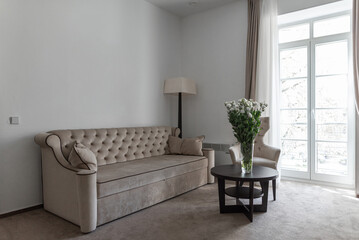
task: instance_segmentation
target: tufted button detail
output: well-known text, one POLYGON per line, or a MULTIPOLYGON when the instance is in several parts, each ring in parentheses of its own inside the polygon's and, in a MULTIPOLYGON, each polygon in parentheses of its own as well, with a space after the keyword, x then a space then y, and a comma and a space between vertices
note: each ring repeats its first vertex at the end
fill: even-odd
POLYGON ((87 138, 87 135, 82 136, 85 138, 87 138))

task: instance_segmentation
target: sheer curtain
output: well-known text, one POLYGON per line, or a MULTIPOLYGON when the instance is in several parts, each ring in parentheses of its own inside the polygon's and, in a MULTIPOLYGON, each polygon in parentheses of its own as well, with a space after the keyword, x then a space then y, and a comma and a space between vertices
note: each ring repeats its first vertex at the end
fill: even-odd
POLYGON ((273 146, 280 147, 279 128, 280 127, 279 120, 279 95, 280 93, 278 77, 278 43, 277 10, 277 0, 261 0, 260 17, 258 47, 256 86, 256 100, 268 103, 268 108, 264 115, 269 116, 270 118, 270 130, 268 133, 268 143, 273 146))
MULTIPOLYGON (((353 69, 354 87, 356 104, 357 114, 359 113, 359 45, 358 47, 359 41, 359 4, 358 0, 353 0, 352 19, 352 25, 353 47, 353 69)), ((359 154, 357 150, 356 152, 356 159, 355 184, 356 194, 358 198, 359 196, 359 154)), ((355 144, 358 145, 358 142, 355 144)), ((355 149, 358 150, 358 147, 355 149)), ((356 117, 358 118, 358 114, 356 117)), ((355 127, 358 128, 358 126, 355 127)), ((358 124, 358 119, 357 122, 358 124)), ((357 133, 358 135, 358 130, 357 133)), ((358 136, 357 139, 358 141, 358 136)))

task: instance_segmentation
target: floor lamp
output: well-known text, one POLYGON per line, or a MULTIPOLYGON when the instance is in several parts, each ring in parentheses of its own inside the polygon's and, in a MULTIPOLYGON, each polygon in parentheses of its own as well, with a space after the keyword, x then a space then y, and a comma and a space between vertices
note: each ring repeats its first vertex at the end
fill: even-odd
POLYGON ((167 94, 173 94, 177 95, 178 93, 178 127, 181 131, 179 136, 181 139, 182 135, 182 95, 191 94, 196 94, 196 85, 194 81, 186 78, 180 77, 176 78, 173 78, 165 80, 164 87, 164 93, 167 94))

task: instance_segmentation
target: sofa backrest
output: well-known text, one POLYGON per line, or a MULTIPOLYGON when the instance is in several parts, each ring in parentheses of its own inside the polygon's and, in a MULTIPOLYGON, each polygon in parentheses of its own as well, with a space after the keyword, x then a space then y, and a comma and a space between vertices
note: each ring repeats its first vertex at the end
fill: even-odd
POLYGON ((74 144, 77 142, 81 143, 93 151, 97 158, 98 166, 119 162, 123 162, 148 157, 162 155, 168 151, 168 139, 170 135, 177 136, 179 132, 179 128, 163 127, 136 127, 132 128, 121 128, 99 129, 64 130, 57 130, 49 132, 59 136, 61 143, 61 149, 66 159, 67 159, 74 144))

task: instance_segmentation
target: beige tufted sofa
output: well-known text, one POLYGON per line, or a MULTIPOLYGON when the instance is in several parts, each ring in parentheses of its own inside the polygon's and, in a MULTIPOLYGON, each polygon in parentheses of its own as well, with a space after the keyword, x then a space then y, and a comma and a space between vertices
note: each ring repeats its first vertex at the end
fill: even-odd
POLYGON ((170 135, 178 137, 179 129, 168 127, 139 127, 132 128, 91 129, 77 130, 58 130, 36 135, 35 142, 40 145, 42 154, 43 194, 44 208, 49 211, 81 227, 81 232, 90 232, 100 225, 150 206, 208 183, 213 183, 214 179, 209 170, 214 166, 214 151, 210 149, 203 149, 204 156, 168 155, 167 144, 170 135), (76 142, 80 142, 96 154, 98 167, 97 171, 78 169, 71 166, 67 160, 72 147, 76 142))

